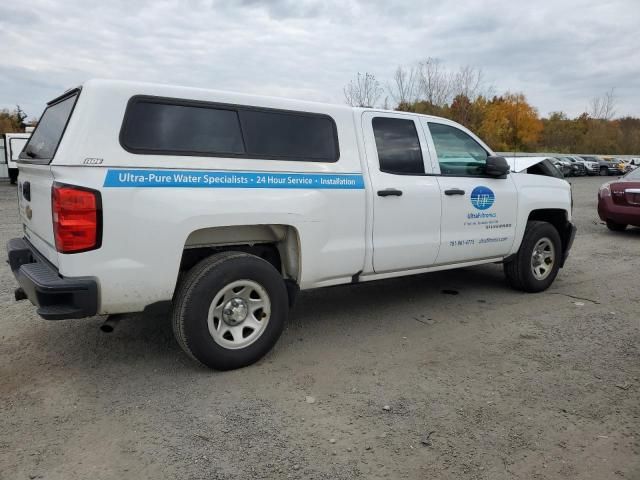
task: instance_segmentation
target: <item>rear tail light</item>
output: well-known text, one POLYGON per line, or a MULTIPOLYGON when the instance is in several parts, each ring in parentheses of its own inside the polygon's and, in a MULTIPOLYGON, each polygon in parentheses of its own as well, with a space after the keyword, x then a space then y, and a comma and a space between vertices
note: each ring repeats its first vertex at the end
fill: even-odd
POLYGON ((613 203, 620 205, 626 205, 627 203, 625 196, 625 190, 623 184, 618 183, 614 183, 610 185, 611 196, 613 203))
POLYGON ((61 253, 77 253, 99 248, 101 243, 102 228, 102 214, 100 193, 94 190, 80 187, 61 184, 54 184, 52 188, 52 211, 54 236, 57 251, 61 253))

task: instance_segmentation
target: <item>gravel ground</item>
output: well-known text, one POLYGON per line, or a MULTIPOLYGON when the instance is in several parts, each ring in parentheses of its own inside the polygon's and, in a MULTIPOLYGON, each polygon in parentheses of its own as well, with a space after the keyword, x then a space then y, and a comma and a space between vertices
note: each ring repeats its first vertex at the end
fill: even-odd
MULTIPOLYGON (((499 264, 302 293, 277 348, 255 366, 222 374, 198 367, 178 349, 167 316, 138 316, 123 321, 112 335, 99 332, 100 318, 55 322, 39 320, 29 302, 13 302, 14 279, 4 262, 0 268, 0 479, 116 479, 339 478, 538 479, 640 479, 640 261, 640 229, 611 233, 596 218, 596 190, 605 179, 597 177, 574 179, 575 216, 579 231, 570 259, 549 292, 525 295, 507 288, 499 264), (441 293, 453 289, 458 295, 441 293)), ((14 188, 0 184, 1 243, 19 234, 14 188)))

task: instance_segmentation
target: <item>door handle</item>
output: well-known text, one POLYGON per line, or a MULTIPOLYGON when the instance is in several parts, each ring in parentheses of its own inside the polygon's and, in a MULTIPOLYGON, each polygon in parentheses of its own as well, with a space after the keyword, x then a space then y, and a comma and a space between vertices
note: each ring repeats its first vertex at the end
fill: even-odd
POLYGON ((454 189, 448 189, 444 191, 445 195, 451 196, 452 195, 464 195, 465 193, 465 191, 461 189, 457 188, 452 188, 454 189))
POLYGON ((395 189, 391 188, 390 188, 383 190, 378 190, 377 195, 381 197, 394 196, 402 196, 403 192, 400 190, 395 189))

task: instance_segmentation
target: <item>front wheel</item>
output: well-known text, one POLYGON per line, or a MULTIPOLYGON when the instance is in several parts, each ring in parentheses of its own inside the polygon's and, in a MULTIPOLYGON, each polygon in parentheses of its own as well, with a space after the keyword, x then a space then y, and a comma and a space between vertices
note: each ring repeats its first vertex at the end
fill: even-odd
POLYGON ((608 176, 608 169, 605 167, 601 167, 599 171, 600 176, 608 176))
POLYGON ((561 259, 562 249, 561 239, 555 227, 551 223, 540 221, 530 221, 527 225, 523 239, 515 258, 511 261, 504 264, 504 271, 510 285, 516 289, 528 292, 538 292, 546 290, 553 282, 558 273, 561 259))
POLYGON ((277 341, 284 327, 288 314, 288 298, 284 280, 278 271, 268 262, 256 256, 241 252, 222 252, 206 258, 190 270, 182 280, 174 296, 173 319, 173 328, 176 339, 184 351, 194 359, 208 367, 218 370, 231 370, 252 364, 265 355, 277 341))

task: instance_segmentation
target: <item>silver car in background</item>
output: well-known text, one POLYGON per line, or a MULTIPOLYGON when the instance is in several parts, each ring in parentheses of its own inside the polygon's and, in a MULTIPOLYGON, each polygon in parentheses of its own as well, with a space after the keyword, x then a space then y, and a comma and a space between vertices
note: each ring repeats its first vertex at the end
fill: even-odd
POLYGON ((578 161, 575 157, 569 156, 563 156, 561 157, 557 157, 561 160, 569 162, 571 169, 571 176, 583 176, 587 175, 587 170, 583 160, 578 161))
POLYGON ((570 156, 578 161, 582 162, 585 166, 586 171, 587 175, 593 176, 599 174, 599 163, 597 157, 588 157, 570 156))

